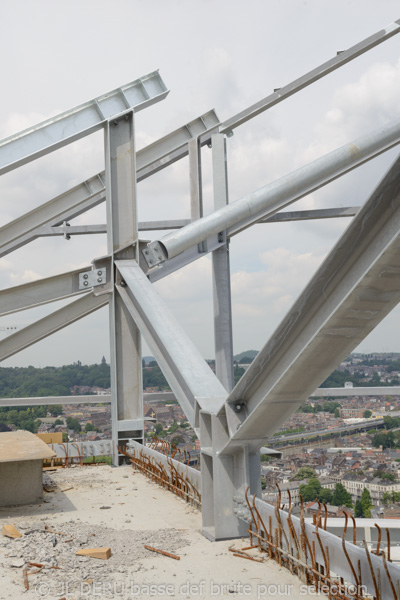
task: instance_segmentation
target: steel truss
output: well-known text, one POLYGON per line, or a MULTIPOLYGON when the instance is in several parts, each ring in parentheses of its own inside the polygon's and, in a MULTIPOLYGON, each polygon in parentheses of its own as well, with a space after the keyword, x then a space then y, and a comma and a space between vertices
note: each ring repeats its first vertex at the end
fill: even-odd
POLYGON ((105 135, 105 171, 0 228, 0 258, 39 237, 107 233, 108 256, 96 259, 86 268, 0 291, 0 316, 58 300, 77 297, 70 304, 0 342, 0 359, 4 359, 100 308, 109 305, 111 356, 113 450, 115 465, 125 455, 128 439, 143 443, 144 429, 141 363, 141 338, 146 340, 201 442, 201 476, 203 531, 211 540, 245 535, 248 524, 240 516, 235 504, 249 486, 251 494, 260 494, 260 448, 350 351, 392 310, 400 300, 400 159, 396 161, 363 207, 284 212, 280 209, 400 143, 400 122, 396 122, 347 145, 231 204, 228 199, 226 140, 238 126, 400 32, 399 20, 223 123, 211 110, 136 153, 134 113, 167 97, 167 89, 157 71, 10 138, 0 142, 0 175, 102 128, 105 135), (235 387, 233 380, 232 317, 230 287, 229 240, 253 224, 336 217, 354 217, 351 224, 271 338, 235 387), (215 376, 151 284, 208 253, 212 254, 216 368, 215 376), (137 183, 185 156, 189 157, 191 220, 139 222, 137 216, 137 183), (215 210, 210 216, 202 217, 201 146, 211 146, 215 210), (105 200, 108 223, 85 226, 70 225, 69 221, 105 200), (152 229, 171 232, 148 245, 139 239, 139 232, 152 229))

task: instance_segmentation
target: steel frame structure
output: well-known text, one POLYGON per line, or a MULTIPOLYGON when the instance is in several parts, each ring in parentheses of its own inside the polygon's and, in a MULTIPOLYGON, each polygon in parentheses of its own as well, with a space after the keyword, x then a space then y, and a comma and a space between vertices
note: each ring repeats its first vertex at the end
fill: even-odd
POLYGON ((396 161, 364 206, 314 211, 280 212, 284 207, 400 143, 400 122, 395 122, 341 148, 235 202, 228 202, 226 141, 235 128, 400 32, 399 20, 223 123, 212 110, 136 153, 134 114, 167 96, 168 90, 157 71, 1 142, 0 145, 0 175, 102 128, 105 139, 105 171, 0 228, 0 257, 42 236, 107 233, 108 256, 95 258, 89 267, 0 291, 1 315, 66 298, 78 297, 69 304, 0 342, 0 360, 4 359, 108 304, 110 317, 113 447, 115 464, 119 463, 118 447, 123 448, 129 439, 143 443, 144 428, 141 363, 141 336, 146 340, 201 442, 202 513, 204 534, 214 540, 244 535, 248 526, 238 513, 235 503, 249 485, 252 494, 260 494, 260 448, 351 350, 394 308, 400 299, 400 158, 396 161), (233 356, 229 253, 229 239, 255 223, 354 216, 351 224, 266 345, 237 385, 233 386, 233 356), (208 253, 212 253, 216 366, 215 376, 151 284, 208 253), (192 220, 138 222, 136 206, 137 183, 188 155, 192 220), (211 145, 215 212, 204 218, 202 208, 201 146, 211 145), (105 200, 107 209, 107 225, 69 226, 69 221, 105 200), (139 230, 170 230, 166 235, 148 244, 139 240, 139 230))

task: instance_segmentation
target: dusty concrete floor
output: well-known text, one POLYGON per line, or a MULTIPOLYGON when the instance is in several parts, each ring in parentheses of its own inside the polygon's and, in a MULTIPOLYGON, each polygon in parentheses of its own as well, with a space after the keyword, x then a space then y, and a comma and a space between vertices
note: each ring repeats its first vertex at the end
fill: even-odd
MULTIPOLYGON (((306 599, 318 597, 314 592, 303 585, 298 578, 271 561, 259 563, 235 557, 227 550, 233 541, 210 543, 201 533, 201 516, 198 511, 128 467, 86 466, 59 470, 47 473, 56 486, 56 491, 44 494, 44 502, 25 506, 0 509, 0 526, 11 523, 21 527, 21 533, 33 529, 32 533, 24 535, 19 542, 0 535, 0 600, 42 598, 71 600, 109 598, 128 599, 145 598, 186 600, 193 598, 249 598, 254 599, 279 598, 306 599), (75 554, 77 548, 94 547, 110 545, 113 556, 107 561, 91 558, 81 561, 75 554), (29 591, 25 590, 21 567, 10 565, 21 564, 26 560, 43 563, 47 565, 40 573, 29 576, 29 591), (144 543, 180 555, 179 561, 145 550, 144 543), (44 530, 46 525, 54 532, 62 532, 57 535, 44 530), (56 545, 53 552, 54 536, 56 545)), ((249 543, 237 539, 235 546, 239 548, 249 543)))

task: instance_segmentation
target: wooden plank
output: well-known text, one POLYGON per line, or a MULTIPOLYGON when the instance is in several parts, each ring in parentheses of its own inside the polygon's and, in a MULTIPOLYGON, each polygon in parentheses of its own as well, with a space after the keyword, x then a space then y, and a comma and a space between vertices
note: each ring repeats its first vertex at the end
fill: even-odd
POLYGON ((12 525, 3 525, 1 533, 4 536, 12 538, 18 538, 22 537, 22 534, 12 525))
POLYGON ((111 548, 109 547, 102 547, 98 548, 87 548, 76 551, 76 555, 82 556, 86 556, 105 560, 109 559, 111 556, 111 548))

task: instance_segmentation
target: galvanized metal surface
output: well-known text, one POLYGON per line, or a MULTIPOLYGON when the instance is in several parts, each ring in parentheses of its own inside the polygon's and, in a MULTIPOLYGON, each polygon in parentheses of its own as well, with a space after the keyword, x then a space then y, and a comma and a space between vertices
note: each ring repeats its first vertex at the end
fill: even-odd
POLYGON ((281 324, 253 362, 226 402, 233 408, 239 400, 245 403, 238 428, 231 432, 231 442, 227 445, 233 448, 235 440, 251 440, 255 446, 261 446, 263 437, 267 432, 270 437, 278 424, 282 424, 331 372, 333 366, 339 364, 400 301, 400 268, 399 264, 400 246, 400 157, 386 175, 326 259, 281 324))
POLYGON ((133 108, 138 111, 167 97, 168 91, 158 72, 158 70, 84 104, 43 122, 15 135, 8 137, 0 142, 0 175, 29 162, 54 150, 79 139, 102 128, 106 121, 133 108))
POLYGON ((86 269, 81 269, 43 279, 38 280, 14 287, 5 289, 0 291, 0 316, 9 314, 69 297, 82 293, 84 289, 80 289, 79 284, 80 277, 91 272, 90 266, 86 269))
MULTIPOLYGON (((134 116, 132 112, 120 119, 108 122, 105 133, 106 161, 106 200, 108 229, 107 236, 108 251, 111 258, 112 284, 116 283, 115 263, 114 258, 116 254, 122 258, 131 259, 137 257, 138 227, 136 177, 136 165, 134 127, 134 116)), ((144 434, 141 336, 138 328, 118 294, 114 293, 110 296, 109 315, 111 355, 110 363, 112 403, 111 405, 114 448, 114 465, 119 463, 117 448, 129 438, 134 437, 143 440, 144 434), (120 422, 124 422, 124 426, 120 427, 120 422)))
POLYGON ((118 260, 116 266, 124 285, 117 284, 117 289, 130 314, 137 324, 149 347, 169 382, 176 398, 182 407, 189 421, 194 427, 198 427, 198 409, 215 412, 222 406, 227 394, 225 389, 212 372, 195 346, 181 328, 179 324, 166 307, 164 302, 149 282, 136 262, 127 260, 118 260))
MULTIPOLYGON (((58 227, 103 202, 106 197, 105 182, 105 172, 103 171, 62 194, 0 228, 0 258, 41 236, 49 236, 49 226, 58 227)), ((167 167, 188 154, 188 142, 194 135, 205 134, 201 141, 201 145, 208 143, 215 128, 219 122, 218 118, 214 111, 210 111, 140 150, 136 154, 136 176, 138 182, 167 167)))

